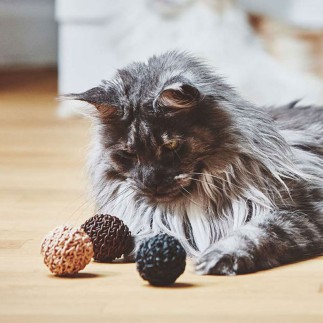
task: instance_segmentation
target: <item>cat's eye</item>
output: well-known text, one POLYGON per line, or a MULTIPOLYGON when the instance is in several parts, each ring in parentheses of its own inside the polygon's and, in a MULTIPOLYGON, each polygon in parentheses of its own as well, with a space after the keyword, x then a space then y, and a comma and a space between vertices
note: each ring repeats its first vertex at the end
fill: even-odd
POLYGON ((136 152, 124 150, 120 150, 118 153, 119 156, 123 158, 129 159, 133 159, 137 157, 137 156, 136 152))
POLYGON ((172 140, 170 140, 163 145, 166 148, 170 150, 176 150, 179 146, 179 141, 174 139, 172 140))

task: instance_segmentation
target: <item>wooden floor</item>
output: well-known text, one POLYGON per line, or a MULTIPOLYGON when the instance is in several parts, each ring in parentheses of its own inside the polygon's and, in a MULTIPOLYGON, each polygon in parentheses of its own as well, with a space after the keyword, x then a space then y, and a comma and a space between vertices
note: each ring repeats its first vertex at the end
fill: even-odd
POLYGON ((56 74, 52 71, 41 71, 32 73, 0 73, 0 265, 0 322, 188 322, 323 322, 323 257, 259 273, 237 277, 204 277, 195 275, 189 266, 173 288, 150 287, 138 275, 133 264, 106 264, 92 263, 76 278, 59 278, 52 276, 43 264, 39 251, 42 237, 55 226, 68 222, 79 224, 92 215, 93 206, 86 196, 86 177, 84 169, 85 155, 89 138, 89 125, 87 121, 78 119, 60 120, 55 116, 56 74))

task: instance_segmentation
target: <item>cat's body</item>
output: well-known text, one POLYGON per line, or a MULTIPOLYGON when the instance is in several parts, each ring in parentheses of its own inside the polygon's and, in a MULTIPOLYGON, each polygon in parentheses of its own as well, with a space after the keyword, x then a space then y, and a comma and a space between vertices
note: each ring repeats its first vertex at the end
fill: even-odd
POLYGON ((144 238, 161 232, 165 232, 178 238, 188 252, 195 260, 197 272, 204 274, 235 274, 251 272, 321 254, 323 250, 323 111, 319 108, 298 108, 293 105, 267 110, 272 116, 243 100, 228 86, 198 61, 186 54, 171 52, 161 56, 151 58, 147 64, 135 63, 120 71, 112 82, 106 82, 102 86, 71 97, 94 104, 97 109, 94 115, 94 134, 89 166, 94 196, 98 213, 111 213, 124 220, 136 237, 137 245, 144 238))

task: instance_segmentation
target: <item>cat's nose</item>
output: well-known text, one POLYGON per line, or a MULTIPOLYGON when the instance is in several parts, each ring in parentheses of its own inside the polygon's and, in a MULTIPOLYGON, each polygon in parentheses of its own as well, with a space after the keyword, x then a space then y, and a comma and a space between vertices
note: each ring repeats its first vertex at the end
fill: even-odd
POLYGON ((165 174, 155 173, 148 178, 146 184, 154 193, 163 193, 168 190, 173 183, 173 176, 172 176, 165 174))
POLYGON ((173 177, 169 176, 164 176, 163 178, 155 180, 152 184, 152 188, 156 194, 161 193, 161 194, 166 192, 169 191, 172 186, 173 182, 173 177))
POLYGON ((165 168, 157 167, 151 167, 147 169, 146 168, 142 175, 142 182, 146 188, 148 188, 151 192, 155 194, 162 193, 166 192, 172 186, 174 182, 174 176, 173 172, 165 168))

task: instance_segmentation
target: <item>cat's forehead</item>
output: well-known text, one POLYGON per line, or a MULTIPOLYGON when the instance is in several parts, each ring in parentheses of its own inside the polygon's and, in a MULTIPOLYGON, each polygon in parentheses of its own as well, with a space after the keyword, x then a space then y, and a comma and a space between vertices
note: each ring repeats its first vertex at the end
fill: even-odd
POLYGON ((136 117, 130 124, 128 128, 126 139, 126 144, 130 146, 136 145, 140 142, 153 147, 157 147, 164 144, 170 142, 168 141, 175 140, 180 141, 182 137, 178 130, 172 127, 165 125, 163 126, 157 123, 152 123, 142 119, 136 117))
POLYGON ((183 82, 184 79, 194 82, 195 76, 193 70, 188 68, 184 59, 178 63, 178 59, 167 57, 162 58, 160 57, 153 58, 147 63, 134 63, 123 69, 119 70, 110 84, 117 93, 120 100, 127 101, 134 105, 139 104, 144 104, 152 101, 162 90, 164 88, 171 84, 183 82))
POLYGON ((142 121, 141 122, 133 121, 128 129, 128 133, 125 142, 126 147, 134 147, 143 146, 147 148, 149 147, 155 149, 159 146, 161 136, 160 136, 149 127, 149 125, 142 121))

